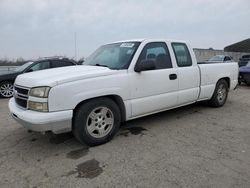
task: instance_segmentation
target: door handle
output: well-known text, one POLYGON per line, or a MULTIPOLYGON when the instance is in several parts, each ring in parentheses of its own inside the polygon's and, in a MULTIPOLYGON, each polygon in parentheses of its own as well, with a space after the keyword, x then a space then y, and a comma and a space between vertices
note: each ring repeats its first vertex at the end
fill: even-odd
POLYGON ((170 74, 169 77, 170 80, 174 80, 177 79, 177 75, 175 74, 170 74))

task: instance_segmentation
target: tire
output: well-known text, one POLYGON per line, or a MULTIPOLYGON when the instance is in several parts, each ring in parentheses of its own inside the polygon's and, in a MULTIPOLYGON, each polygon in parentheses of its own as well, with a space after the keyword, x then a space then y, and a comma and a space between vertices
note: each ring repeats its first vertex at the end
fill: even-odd
POLYGON ((10 81, 4 81, 0 83, 0 97, 3 98, 8 98, 13 97, 14 91, 14 87, 12 82, 10 81))
POLYGON ((99 99, 94 99, 83 103, 81 106, 77 108, 74 115, 73 126, 73 133, 77 140, 81 143, 86 144, 90 146, 94 146, 103 144, 111 140, 119 129, 121 121, 121 116, 119 108, 114 101, 108 98, 97 98, 99 99))
POLYGON ((226 101, 228 96, 228 92, 229 88, 228 87, 228 82, 227 84, 226 80, 222 79, 218 81, 215 88, 212 98, 208 101, 210 105, 210 106, 215 107, 222 107, 225 103, 226 101))

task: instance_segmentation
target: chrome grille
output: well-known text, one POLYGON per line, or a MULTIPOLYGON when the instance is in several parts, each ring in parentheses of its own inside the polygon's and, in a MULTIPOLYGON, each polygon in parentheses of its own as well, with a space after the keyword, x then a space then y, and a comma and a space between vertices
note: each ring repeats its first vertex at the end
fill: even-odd
POLYGON ((15 85, 14 88, 14 97, 16 102, 19 106, 23 108, 27 108, 27 104, 29 89, 24 87, 18 86, 15 85))

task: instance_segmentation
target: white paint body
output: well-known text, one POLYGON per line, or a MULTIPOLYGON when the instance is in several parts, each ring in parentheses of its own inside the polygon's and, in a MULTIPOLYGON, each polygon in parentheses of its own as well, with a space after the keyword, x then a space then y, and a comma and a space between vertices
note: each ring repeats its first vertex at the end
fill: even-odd
MULTIPOLYGON (((91 66, 73 66, 40 71, 33 73, 23 74, 17 77, 15 84, 19 86, 30 88, 44 86, 50 86, 51 88, 48 99, 49 108, 49 112, 36 112, 24 109, 20 109, 13 99, 10 100, 9 107, 11 112, 25 122, 42 125, 41 119, 45 118, 44 122, 48 123, 48 119, 51 123, 62 120, 66 117, 71 121, 73 115, 73 111, 78 104, 88 99, 92 99, 103 96, 111 95, 115 95, 120 97, 124 103, 126 114, 125 120, 128 120, 169 109, 185 105, 203 100, 207 100, 211 98, 218 80, 222 78, 229 78, 230 82, 230 91, 236 87, 238 80, 238 63, 208 64, 204 64, 198 65, 193 51, 191 47, 187 45, 191 55, 193 65, 188 67, 178 67, 176 61, 173 50, 171 46, 171 42, 181 42, 170 40, 139 40, 141 43, 134 56, 127 70, 111 70, 105 67, 91 66), (172 62, 174 68, 168 69, 164 69, 145 71, 138 73, 134 71, 135 64, 144 46, 150 42, 165 42, 168 47, 172 62), (177 74, 177 80, 169 80, 169 74, 177 74), (32 115, 32 123, 31 120, 30 115, 32 115)), ((56 133, 70 131, 72 124, 60 129, 60 126, 55 128, 50 127, 36 130, 41 131, 51 130, 56 133)), ((35 129, 34 126, 27 128, 35 129)))

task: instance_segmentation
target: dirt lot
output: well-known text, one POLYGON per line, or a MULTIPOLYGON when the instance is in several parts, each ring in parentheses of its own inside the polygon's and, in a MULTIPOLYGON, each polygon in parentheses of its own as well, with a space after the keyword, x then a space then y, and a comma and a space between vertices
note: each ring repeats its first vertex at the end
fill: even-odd
POLYGON ((42 135, 38 133, 29 133, 12 119, 8 112, 7 104, 8 100, 0 99, 0 187, 7 187, 109 187, 220 187, 250 187, 250 87, 241 86, 238 90, 231 92, 227 104, 222 108, 216 109, 197 104, 177 109, 128 122, 111 142, 101 146, 90 148, 79 144, 70 134, 54 135, 42 135))

